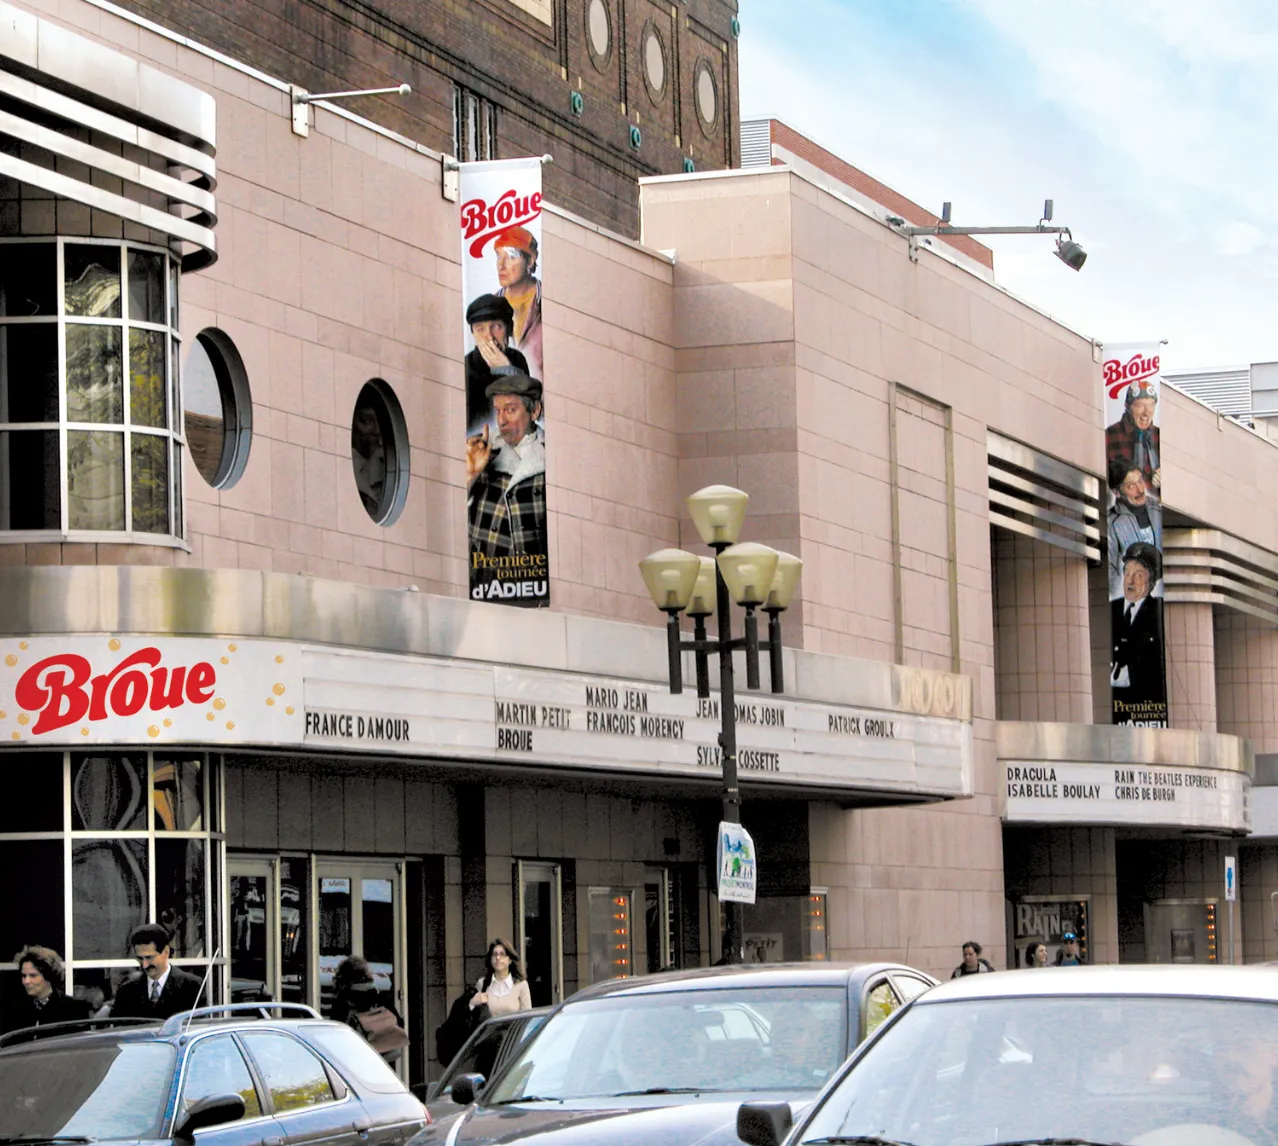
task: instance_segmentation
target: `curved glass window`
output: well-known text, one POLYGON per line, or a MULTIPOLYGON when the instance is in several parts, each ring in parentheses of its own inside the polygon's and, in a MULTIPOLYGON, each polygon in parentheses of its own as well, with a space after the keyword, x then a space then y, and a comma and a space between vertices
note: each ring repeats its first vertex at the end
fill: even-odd
POLYGON ((232 487, 243 474, 248 459, 252 429, 252 405, 247 374, 242 360, 232 341, 219 329, 206 328, 193 340, 183 374, 184 426, 187 445, 196 468, 211 487, 222 489, 232 487))
POLYGON ((380 525, 391 525, 402 512, 407 493, 409 470, 409 449, 406 426, 401 407, 391 388, 380 379, 373 379, 363 386, 357 398, 352 422, 351 449, 355 483, 361 501, 372 520, 380 525))
POLYGON ((45 531, 75 538, 75 534, 122 533, 149 539, 181 536, 180 468, 183 444, 170 375, 177 352, 177 263, 165 249, 88 239, 17 240, 0 240, 0 534, 45 531))
MULTIPOLYGON (((131 751, 21 752, 12 760, 33 783, 34 801, 25 801, 26 816, 0 816, 0 865, 17 887, 38 888, 40 894, 17 895, 0 916, 0 977, 15 973, 10 957, 27 943, 38 942, 58 949, 67 966, 67 992, 88 1000, 96 1010, 138 968, 127 940, 140 923, 159 922, 171 933, 173 956, 187 971, 202 976, 215 958, 221 915, 224 838, 218 817, 222 799, 220 758, 183 750, 131 751)), ((5 1029, 5 1007, 13 995, 0 990, 0 1029, 5 1029)))

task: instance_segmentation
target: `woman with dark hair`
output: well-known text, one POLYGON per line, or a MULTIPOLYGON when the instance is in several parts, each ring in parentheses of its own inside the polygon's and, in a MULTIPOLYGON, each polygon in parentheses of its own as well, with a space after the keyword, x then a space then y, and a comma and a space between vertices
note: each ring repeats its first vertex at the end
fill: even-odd
POLYGON ((490 943, 486 957, 486 973, 477 983, 477 992, 470 1002, 471 1010, 486 1004, 491 1015, 508 1014, 532 1009, 529 990, 517 951, 498 937, 490 943))
POLYGON ((1039 941, 1030 945, 1026 950, 1026 965, 1030 970, 1048 967, 1048 949, 1046 943, 1039 941))
POLYGON ((330 1019, 346 1023, 362 1035, 387 1062, 396 1063, 409 1040, 403 1031, 403 1019, 393 1006, 388 994, 378 990, 371 968, 363 957, 352 955, 343 959, 334 972, 334 997, 330 1013, 330 1019))
POLYGON ((14 962, 18 965, 25 997, 5 1009, 4 1032, 51 1024, 86 1019, 89 1015, 89 1005, 85 1001, 64 995, 64 964, 58 953, 47 947, 28 945, 14 957, 14 962))

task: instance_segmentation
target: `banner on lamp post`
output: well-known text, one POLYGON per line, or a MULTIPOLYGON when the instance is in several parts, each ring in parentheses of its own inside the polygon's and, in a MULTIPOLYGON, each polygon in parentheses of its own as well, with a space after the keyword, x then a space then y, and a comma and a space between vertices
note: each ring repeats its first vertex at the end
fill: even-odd
POLYGON ((547 517, 544 376, 542 347, 541 212, 541 158, 459 164, 462 302, 465 351, 465 448, 469 585, 471 598, 526 607, 546 607, 550 600, 547 517))
POLYGON ((1112 724, 1167 728, 1168 714, 1164 645, 1160 419, 1161 384, 1159 343, 1105 344, 1103 369, 1108 500, 1107 515, 1108 585, 1111 619, 1110 683, 1112 724))
POLYGON ((735 902, 754 904, 756 899, 758 867, 754 844, 748 832, 738 823, 721 822, 719 826, 716 859, 718 875, 718 897, 721 902, 735 902))

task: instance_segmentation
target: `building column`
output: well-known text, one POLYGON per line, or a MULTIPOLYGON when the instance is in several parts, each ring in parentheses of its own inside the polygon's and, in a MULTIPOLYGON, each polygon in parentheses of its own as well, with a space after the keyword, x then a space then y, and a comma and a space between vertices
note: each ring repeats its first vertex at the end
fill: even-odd
POLYGON ((1251 739, 1257 754, 1278 752, 1278 707, 1274 704, 1278 691, 1278 630, 1252 617, 1231 610, 1221 612, 1215 619, 1215 669, 1218 704, 1218 731, 1251 739))
POLYGON ((996 639, 995 671, 998 720, 1092 723, 1092 682, 1090 666, 1087 564, 1084 560, 1038 540, 995 530, 992 553, 996 639))
POLYGON ((1213 733, 1217 731, 1216 654, 1213 608, 1209 603, 1169 603, 1164 607, 1166 654, 1170 725, 1174 728, 1213 733))

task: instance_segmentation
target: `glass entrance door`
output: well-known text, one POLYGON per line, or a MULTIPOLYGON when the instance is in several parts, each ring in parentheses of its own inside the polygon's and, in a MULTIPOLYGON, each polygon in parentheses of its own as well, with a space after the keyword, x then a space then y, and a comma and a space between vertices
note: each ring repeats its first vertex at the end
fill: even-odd
POLYGON ((319 1007, 327 1017, 332 1007, 334 974, 341 960, 350 955, 362 956, 369 964, 379 991, 387 992, 402 1016, 405 1011, 403 981, 407 962, 402 952, 402 865, 355 861, 321 860, 316 863, 316 885, 318 908, 319 1007))
POLYGON ((230 914, 229 961, 230 986, 229 997, 232 1002, 269 1001, 279 998, 277 972, 279 962, 277 912, 277 862, 274 858, 256 859, 236 859, 228 861, 228 898, 230 914))
POLYGON ((529 987, 532 1005, 538 1007, 560 1002, 563 996, 562 945, 562 896, 560 867, 556 864, 526 862, 516 861, 518 945, 529 987))

